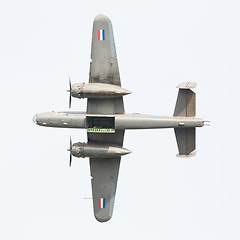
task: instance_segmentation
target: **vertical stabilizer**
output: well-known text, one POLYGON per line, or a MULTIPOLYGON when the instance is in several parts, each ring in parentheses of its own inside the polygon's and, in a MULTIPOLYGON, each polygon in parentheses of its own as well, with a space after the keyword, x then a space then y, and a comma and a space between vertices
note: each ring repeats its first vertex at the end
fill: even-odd
POLYGON ((196 83, 188 82, 184 82, 177 86, 178 89, 179 87, 179 91, 175 108, 174 115, 174 116, 193 117, 195 116, 196 112, 196 93, 189 89, 191 88, 195 88, 196 87, 196 83))
POLYGON ((176 128, 174 129, 178 147, 179 152, 177 156, 180 157, 191 157, 196 155, 196 137, 195 128, 176 128))
MULTIPOLYGON (((196 113, 196 94, 189 88, 194 88, 196 87, 196 83, 190 82, 183 82, 176 87, 180 89, 179 90, 178 95, 174 112, 174 116, 179 117, 195 117, 196 113)), ((178 147, 179 152, 178 157, 188 157, 195 156, 196 154, 196 132, 195 128, 188 128, 180 127, 174 129, 178 147)))

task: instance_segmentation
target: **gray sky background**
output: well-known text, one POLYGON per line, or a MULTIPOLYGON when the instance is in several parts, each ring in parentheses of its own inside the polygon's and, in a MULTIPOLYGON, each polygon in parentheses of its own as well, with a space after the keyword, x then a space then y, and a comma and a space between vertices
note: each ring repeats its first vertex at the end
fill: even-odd
MULTIPOLYGON (((0 239, 8 240, 97 239, 161 239, 165 240, 240 239, 240 198, 239 129, 238 124, 240 117, 239 111, 240 47, 240 2, 231 0, 183 1, 124 1, 101 1, 11 0, 0 2, 0 58, 1 110, 0 213, 0 239), (112 19, 121 77, 123 87, 134 93, 124 98, 126 112, 136 112, 160 115, 172 115, 177 95, 176 85, 184 80, 198 82, 197 93, 197 116, 211 121, 211 125, 197 130, 197 157, 189 159, 180 159, 176 157, 177 147, 173 130, 152 130, 126 131, 124 146, 134 152, 122 158, 113 218, 107 223, 101 224, 96 221, 93 214, 92 201, 83 199, 91 196, 90 173, 88 159, 73 159, 73 168, 68 168, 69 153, 65 150, 69 147, 69 136, 72 135, 73 142, 86 141, 86 130, 43 128, 33 124, 32 119, 34 114, 51 110, 59 111, 68 109, 68 77, 74 82, 88 82, 92 25, 94 17, 101 12, 112 19)), ((73 99, 72 110, 86 110, 86 100, 73 99)))

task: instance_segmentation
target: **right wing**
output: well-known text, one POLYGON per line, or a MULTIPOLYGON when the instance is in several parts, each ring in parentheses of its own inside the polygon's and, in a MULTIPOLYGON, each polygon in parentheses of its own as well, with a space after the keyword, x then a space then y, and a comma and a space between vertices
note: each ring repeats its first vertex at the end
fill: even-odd
POLYGON ((120 163, 120 157, 116 158, 90 158, 90 165, 92 180, 91 179, 92 187, 93 202, 94 210, 94 214, 96 219, 100 222, 106 222, 112 217, 115 197, 119 169, 120 163))
MULTIPOLYGON (((115 158, 90 158, 90 169, 92 178, 91 182, 92 186, 92 192, 94 213, 95 217, 98 221, 103 222, 108 221, 112 217, 115 197, 117 185, 118 175, 120 164, 121 157, 115 158)), ((124 130, 117 130, 114 134, 108 133, 88 133, 88 142, 98 142, 111 143, 123 146, 124 130)))

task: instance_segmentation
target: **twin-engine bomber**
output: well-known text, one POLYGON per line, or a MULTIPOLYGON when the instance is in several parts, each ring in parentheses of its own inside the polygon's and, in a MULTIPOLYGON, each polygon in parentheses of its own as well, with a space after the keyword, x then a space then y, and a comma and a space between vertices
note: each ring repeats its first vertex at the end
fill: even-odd
POLYGON ((190 157, 196 155, 196 133, 195 131, 196 127, 202 127, 205 123, 202 118, 195 118, 196 106, 196 94, 190 89, 196 87, 196 83, 188 82, 184 82, 177 86, 179 90, 174 113, 172 117, 165 117, 137 114, 126 114, 124 109, 123 96, 132 93, 121 87, 119 71, 112 24, 109 18, 103 15, 99 15, 95 18, 93 26, 90 71, 88 84, 78 83, 72 85, 70 80, 70 89, 67 91, 70 93, 69 108, 71 105, 71 97, 80 98, 87 98, 87 112, 55 112, 43 113, 35 115, 33 119, 36 124, 47 127, 72 128, 80 128, 87 129, 87 133, 88 143, 73 143, 70 138, 70 147, 68 150, 70 153, 70 167, 72 162, 72 156, 77 157, 88 157, 90 160, 90 164, 93 204, 95 218, 100 222, 106 222, 112 217, 117 184, 121 156, 131 153, 131 151, 123 147, 124 133, 126 129, 143 129, 174 128, 176 138, 179 152, 177 156, 182 157, 190 157))

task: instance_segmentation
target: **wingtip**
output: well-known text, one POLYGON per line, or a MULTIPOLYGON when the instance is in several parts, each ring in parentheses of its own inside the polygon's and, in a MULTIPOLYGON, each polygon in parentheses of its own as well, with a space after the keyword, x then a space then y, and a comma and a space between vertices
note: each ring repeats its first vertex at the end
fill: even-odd
POLYGON ((95 215, 95 219, 99 222, 103 223, 109 221, 111 218, 111 216, 105 217, 107 218, 102 218, 95 215))
POLYGON ((111 21, 106 15, 100 14, 96 16, 94 20, 94 22, 110 22, 111 21))

